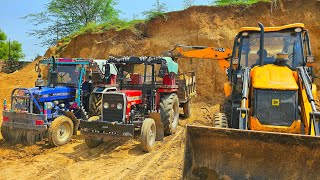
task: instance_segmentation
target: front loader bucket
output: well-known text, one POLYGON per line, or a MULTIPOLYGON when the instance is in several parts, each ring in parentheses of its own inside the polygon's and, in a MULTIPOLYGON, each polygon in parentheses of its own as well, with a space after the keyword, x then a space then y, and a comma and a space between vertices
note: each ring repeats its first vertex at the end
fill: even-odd
POLYGON ((320 179, 320 138, 311 136, 277 133, 253 131, 247 131, 235 129, 224 129, 209 127, 205 127, 188 125, 186 132, 186 141, 183 172, 183 179, 320 179))

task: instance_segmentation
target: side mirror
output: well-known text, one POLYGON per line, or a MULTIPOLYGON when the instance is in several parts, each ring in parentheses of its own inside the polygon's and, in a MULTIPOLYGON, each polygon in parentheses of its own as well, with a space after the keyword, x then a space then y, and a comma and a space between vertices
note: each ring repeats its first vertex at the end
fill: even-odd
POLYGON ((314 66, 315 58, 316 57, 312 55, 308 55, 306 58, 306 66, 307 66, 309 67, 314 66))

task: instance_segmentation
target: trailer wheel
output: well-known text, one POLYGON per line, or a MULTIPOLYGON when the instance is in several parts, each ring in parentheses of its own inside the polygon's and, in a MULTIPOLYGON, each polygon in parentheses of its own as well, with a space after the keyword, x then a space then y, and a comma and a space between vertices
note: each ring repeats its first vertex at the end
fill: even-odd
MULTIPOLYGON (((85 141, 86 145, 90 148, 94 148, 98 146, 103 142, 102 140, 98 140, 89 136, 86 135, 85 137, 85 141)), ((97 121, 99 120, 99 116, 93 116, 89 118, 88 121, 97 121)))
POLYGON ((102 94, 98 93, 92 93, 89 98, 89 114, 92 116, 97 116, 101 114, 102 102, 102 94))
POLYGON ((37 136, 35 132, 33 131, 29 131, 25 132, 22 139, 22 143, 25 145, 32 145, 36 143, 37 136))
POLYGON ((213 127, 224 128, 228 128, 228 124, 226 115, 223 113, 216 113, 214 118, 213 127))
POLYGON ((10 135, 9 132, 10 134, 9 130, 10 131, 9 127, 3 126, 1 126, 1 134, 4 140, 9 141, 9 137, 10 135))
POLYGON ((68 143, 71 139, 73 132, 73 123, 71 119, 65 116, 61 116, 54 119, 54 120, 49 128, 48 133, 48 137, 49 143, 53 146, 61 146, 68 143))
POLYGON ((8 143, 13 145, 19 143, 21 139, 21 132, 14 129, 12 128, 11 130, 10 128, 5 126, 1 126, 1 132, 3 139, 5 139, 8 143))
POLYGON ((150 118, 146 118, 143 122, 141 130, 141 142, 142 150, 145 152, 150 152, 152 149, 155 143, 156 133, 156 129, 155 122, 154 120, 150 118))
POLYGON ((184 118, 189 118, 191 115, 191 101, 190 99, 187 103, 183 104, 183 106, 184 118))
POLYGON ((161 99, 160 106, 161 120, 163 124, 164 128, 164 134, 167 135, 174 134, 177 128, 179 119, 179 102, 177 94, 173 93, 172 94, 168 94, 163 96, 161 99))

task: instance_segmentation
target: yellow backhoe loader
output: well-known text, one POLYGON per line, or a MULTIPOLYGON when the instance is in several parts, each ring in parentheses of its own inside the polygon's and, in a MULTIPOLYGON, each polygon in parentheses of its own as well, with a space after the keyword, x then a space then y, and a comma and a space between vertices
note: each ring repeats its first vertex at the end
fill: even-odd
POLYGON ((313 83, 313 74, 314 58, 312 54, 308 32, 303 24, 299 23, 276 27, 265 27, 260 22, 258 27, 247 27, 241 28, 234 41, 234 45, 227 72, 228 82, 223 85, 226 97, 219 114, 214 114, 213 127, 187 125, 186 132, 186 140, 183 173, 183 179, 320 179, 320 155, 319 120, 320 114, 317 110, 315 103, 317 89, 313 83))

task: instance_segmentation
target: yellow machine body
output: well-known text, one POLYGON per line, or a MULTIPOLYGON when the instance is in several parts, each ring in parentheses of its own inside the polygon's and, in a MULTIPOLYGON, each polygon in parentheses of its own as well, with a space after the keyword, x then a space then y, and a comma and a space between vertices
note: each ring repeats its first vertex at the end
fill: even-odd
MULTIPOLYGON (((304 82, 297 69, 271 64, 252 66, 249 72, 249 79, 248 96, 242 99, 240 103, 243 108, 248 109, 248 124, 246 130, 188 125, 186 129, 186 138, 183 174, 183 179, 320 179, 320 137, 315 135, 315 125, 309 114, 313 112, 304 82), (294 92, 298 99, 299 113, 298 119, 293 119, 291 124, 287 125, 275 125, 262 123, 264 119, 255 118, 254 98, 260 94, 255 93, 256 90, 272 92, 283 92, 287 91, 294 92)), ((304 29, 304 25, 299 23, 284 26, 274 27, 265 27, 265 33, 274 32, 286 30, 296 32, 304 29)), ((224 84, 224 89, 226 97, 231 97, 233 92, 236 87, 233 87, 231 81, 224 84)), ((245 27, 240 29, 239 34, 246 36, 251 32, 260 32, 260 28, 250 27, 245 27)), ((278 107, 282 103, 280 99, 274 98, 269 101, 271 107, 278 107)), ((317 90, 316 86, 311 84, 312 94, 315 100, 317 90)), ((239 117, 246 117, 245 111, 241 112, 239 117)), ((298 112, 298 109, 292 109, 292 113, 298 112)))

